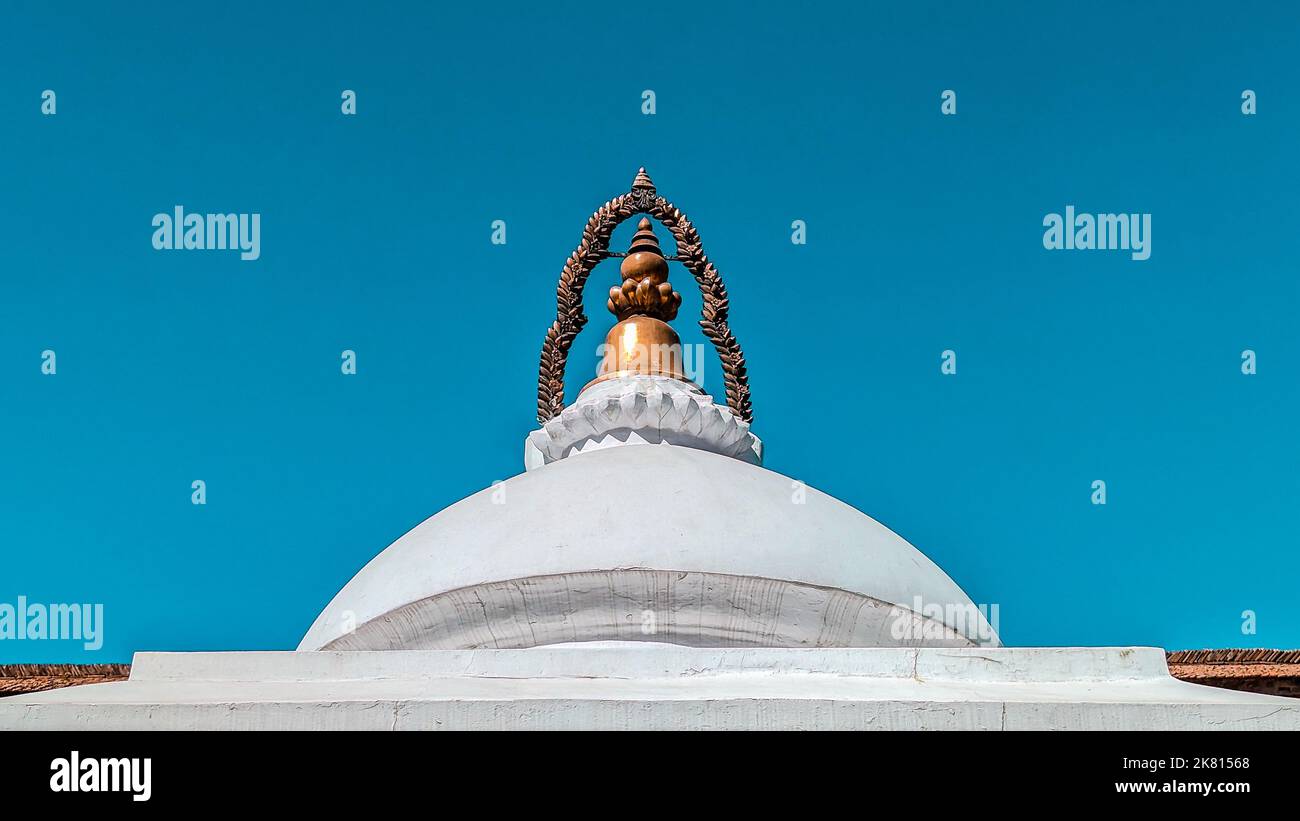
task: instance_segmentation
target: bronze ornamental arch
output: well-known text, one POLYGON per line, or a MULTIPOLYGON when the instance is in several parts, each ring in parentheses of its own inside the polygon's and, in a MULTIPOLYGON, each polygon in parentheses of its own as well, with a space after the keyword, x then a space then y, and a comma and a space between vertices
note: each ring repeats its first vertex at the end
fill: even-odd
POLYGON ((582 240, 565 264, 557 288, 557 315, 545 338, 541 351, 538 388, 538 421, 543 424, 560 414, 564 407, 564 379, 569 349, 588 320, 583 309, 583 292, 587 278, 598 263, 612 255, 607 248, 613 231, 621 223, 638 214, 645 214, 659 222, 671 232, 677 244, 677 256, 669 258, 682 262, 690 271, 701 289, 703 305, 699 325, 718 353, 723 371, 727 405, 742 420, 752 423, 752 412, 746 367, 743 352, 728 326, 729 301, 720 273, 704 253, 698 233, 686 215, 657 193, 643 167, 638 173, 630 191, 607 202, 593 213, 583 231, 582 240))

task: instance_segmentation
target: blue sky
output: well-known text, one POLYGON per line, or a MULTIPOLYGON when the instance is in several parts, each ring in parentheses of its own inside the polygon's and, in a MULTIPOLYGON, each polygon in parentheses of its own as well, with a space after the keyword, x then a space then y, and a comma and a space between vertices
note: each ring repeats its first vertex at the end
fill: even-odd
MULTIPOLYGON (((757 433, 767 442, 767 466, 833 494, 892 527, 942 566, 978 602, 999 604, 1002 639, 1013 645, 1150 644, 1169 647, 1300 646, 1300 568, 1296 218, 1300 14, 1283 4, 1094 4, 1046 9, 1040 4, 657 4, 653 6, 497 3, 482 9, 425 4, 222 4, 16 4, 0 32, 0 271, 0 599, 104 604, 104 649, 86 653, 77 642, 0 641, 0 661, 126 661, 135 650, 292 648, 335 591, 375 554, 428 515, 522 468, 522 439, 534 425, 537 351, 554 311, 554 283, 591 210, 626 189, 640 164, 695 223, 731 290, 732 327, 749 357, 757 433), (151 218, 179 204, 192 211, 261 213, 261 254, 153 250, 151 218), (1042 218, 1065 210, 1152 214, 1152 254, 1044 250, 1042 218), (357 116, 340 114, 341 90, 357 90, 357 116), (341 350, 357 351, 358 374, 340 374, 341 350), (958 374, 940 374, 942 350, 957 351, 958 374), (957 91, 957 115, 940 114, 942 90, 957 91), (1242 116, 1242 89, 1257 92, 1258 114, 1242 116), (1257 351, 1258 374, 1241 374, 1241 351, 1257 351), (41 115, 41 90, 57 92, 57 114, 41 115), (192 480, 207 482, 207 505, 191 505, 192 480), (490 244, 494 219, 507 221, 507 245, 490 244), (807 245, 790 243, 792 220, 807 222, 807 245), (57 375, 40 373, 44 349, 57 352, 57 375), (1095 479, 1107 482, 1107 505, 1090 504, 1095 479), (641 114, 642 90, 656 91, 656 114, 641 114), (1242 611, 1255 611, 1257 633, 1242 634, 1242 611)), ((602 294, 618 277, 610 262, 594 272, 572 374, 609 328, 602 294)), ((695 343, 699 296, 675 267, 685 301, 677 329, 695 343)), ((720 396, 720 369, 708 362, 704 385, 720 396)))

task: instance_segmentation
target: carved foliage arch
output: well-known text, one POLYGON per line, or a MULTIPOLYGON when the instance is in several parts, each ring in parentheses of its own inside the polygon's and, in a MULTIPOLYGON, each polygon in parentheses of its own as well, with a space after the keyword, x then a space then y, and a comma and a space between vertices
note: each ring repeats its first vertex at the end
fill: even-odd
POLYGON ((564 409, 564 379, 569 349, 588 320, 583 309, 583 293, 586 281, 595 265, 609 256, 608 245, 613 231, 620 224, 635 215, 645 214, 659 222, 672 233, 677 245, 677 259, 690 270, 701 290, 703 306, 699 325, 718 353, 723 370, 727 407, 745 422, 752 422, 752 409, 744 355, 728 324, 729 300, 720 273, 704 253, 700 237, 690 220, 670 202, 658 195, 642 171, 632 190, 606 203, 594 212, 584 228, 581 242, 567 260, 557 285, 557 317, 547 332, 541 351, 538 390, 538 421, 543 424, 555 417, 564 409))

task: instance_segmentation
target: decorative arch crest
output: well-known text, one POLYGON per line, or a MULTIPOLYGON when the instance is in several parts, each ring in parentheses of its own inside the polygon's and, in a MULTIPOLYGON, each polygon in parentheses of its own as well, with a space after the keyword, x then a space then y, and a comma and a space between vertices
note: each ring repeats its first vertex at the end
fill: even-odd
POLYGON ((752 409, 744 354, 728 326, 729 300, 720 273, 704 252, 699 234, 686 215, 658 194, 645 169, 641 167, 630 191, 605 203, 592 214, 583 231, 582 240, 568 259, 561 273, 557 289, 557 315, 545 338, 541 351, 538 388, 538 421, 543 424, 560 414, 564 407, 564 381, 569 349, 588 320, 583 308, 583 292, 590 273, 598 263, 612 255, 607 248, 614 228, 637 214, 645 214, 659 222, 672 233, 677 245, 676 260, 682 262, 693 275, 701 291, 703 304, 699 324, 705 336, 713 343, 721 362, 728 408, 745 422, 752 422, 752 409))

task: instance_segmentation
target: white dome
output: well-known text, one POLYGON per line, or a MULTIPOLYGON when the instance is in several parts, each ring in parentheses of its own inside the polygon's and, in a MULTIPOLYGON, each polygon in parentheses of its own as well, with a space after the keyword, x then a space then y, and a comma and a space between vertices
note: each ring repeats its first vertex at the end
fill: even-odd
POLYGON ((476 493, 424 521, 373 559, 340 591, 308 631, 298 649, 447 649, 529 647, 578 641, 654 641, 701 646, 783 646, 998 645, 997 637, 963 591, 933 562, 883 525, 836 499, 744 461, 684 446, 641 444, 578 453, 476 493))

